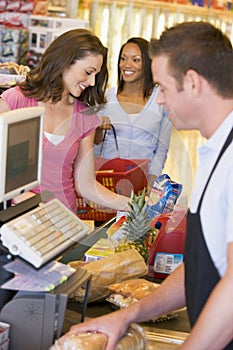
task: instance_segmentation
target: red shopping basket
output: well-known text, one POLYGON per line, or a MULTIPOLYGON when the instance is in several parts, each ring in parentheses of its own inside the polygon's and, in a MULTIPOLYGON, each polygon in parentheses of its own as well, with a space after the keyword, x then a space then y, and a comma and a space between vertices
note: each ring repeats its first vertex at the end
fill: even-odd
MULTIPOLYGON (((116 158, 108 160, 102 158, 98 158, 95 160, 96 178, 99 182, 110 190, 117 193, 130 197, 132 189, 137 194, 139 194, 147 184, 148 167, 149 159, 128 159, 116 158)), ((101 208, 93 203, 87 204, 82 197, 77 197, 77 214, 82 219, 100 221, 105 221, 110 219, 116 215, 116 211, 100 209, 101 208)))

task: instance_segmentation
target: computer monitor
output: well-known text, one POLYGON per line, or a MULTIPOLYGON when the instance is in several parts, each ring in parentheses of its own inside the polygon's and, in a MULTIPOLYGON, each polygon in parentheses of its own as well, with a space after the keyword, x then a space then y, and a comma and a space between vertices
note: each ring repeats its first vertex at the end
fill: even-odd
POLYGON ((42 135, 43 131, 43 119, 44 107, 30 107, 26 108, 16 109, 0 114, 0 203, 13 199, 14 197, 39 185, 41 176, 42 143, 43 141, 42 135))

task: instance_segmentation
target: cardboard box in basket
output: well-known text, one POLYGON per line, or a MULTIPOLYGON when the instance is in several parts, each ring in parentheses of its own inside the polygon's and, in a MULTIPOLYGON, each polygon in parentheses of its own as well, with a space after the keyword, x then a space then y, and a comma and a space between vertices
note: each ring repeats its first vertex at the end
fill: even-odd
MULTIPOLYGON (((99 182, 110 190, 117 193, 130 197, 132 189, 137 194, 139 194, 147 184, 148 167, 149 159, 128 159, 116 158, 108 160, 100 157, 95 160, 96 178, 99 182)), ((116 212, 107 210, 98 206, 93 203, 86 203, 82 197, 77 197, 78 216, 82 219, 87 219, 99 221, 104 221, 110 219, 117 214, 116 212)))

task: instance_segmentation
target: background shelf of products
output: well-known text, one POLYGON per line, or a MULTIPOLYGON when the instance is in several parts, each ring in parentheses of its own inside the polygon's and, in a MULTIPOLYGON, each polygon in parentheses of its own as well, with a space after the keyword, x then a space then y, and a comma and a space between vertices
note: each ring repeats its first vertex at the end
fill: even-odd
MULTIPOLYGON (((130 37, 135 36, 141 36, 149 40, 152 37, 158 37, 164 29, 182 21, 201 20, 207 21, 222 29, 230 38, 233 42, 233 12, 198 6, 197 4, 193 5, 189 3, 178 3, 149 0, 145 1, 142 0, 128 1, 99 0, 90 2, 89 7, 89 14, 90 26, 108 48, 109 52, 110 85, 114 85, 117 77, 117 71, 116 67, 117 63, 118 53, 122 44, 130 37)), ((82 1, 79 6, 85 8, 82 1)), ((187 0, 178 0, 184 2, 187 0)))
POLYGON ((0 2, 0 27, 1 31, 0 36, 0 63, 9 62, 16 62, 20 64, 27 64, 25 55, 27 55, 27 50, 33 50, 35 54, 41 54, 53 39, 67 30, 79 27, 85 28, 89 28, 89 20, 86 20, 77 18, 78 6, 78 0, 69 0, 65 1, 59 0, 50 1, 46 0, 4 0, 0 2))

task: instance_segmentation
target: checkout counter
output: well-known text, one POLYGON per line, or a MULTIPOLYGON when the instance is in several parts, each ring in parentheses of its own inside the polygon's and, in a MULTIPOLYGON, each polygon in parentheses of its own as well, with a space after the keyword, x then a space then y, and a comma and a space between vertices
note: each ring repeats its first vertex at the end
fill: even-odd
MULTIPOLYGON (((161 318, 157 321, 153 322, 149 322, 141 324, 143 327, 147 337, 148 345, 147 350, 162 350, 177 349, 187 336, 190 330, 190 327, 186 310, 187 309, 183 309, 171 314, 171 317, 161 318)), ((101 238, 106 238, 107 236, 106 232, 109 227, 115 220, 115 217, 95 229, 82 243, 68 252, 61 258, 61 262, 66 263, 73 260, 82 260, 85 252, 101 238)), ((77 301, 68 300, 68 307, 65 316, 63 328, 63 332, 67 332, 72 325, 80 322, 81 318, 81 306, 77 301)), ((107 301, 102 301, 100 302, 95 302, 87 304, 86 313, 86 318, 94 318, 115 311, 107 301)), ((161 279, 154 282, 160 283, 161 279)))
MULTIPOLYGON (((31 304, 32 295, 29 300, 24 300, 26 294, 20 295, 14 299, 14 304, 17 304, 17 311, 15 311, 15 305, 9 301, 4 312, 7 315, 11 314, 11 307, 14 306, 14 312, 16 312, 9 323, 14 323, 16 319, 20 319, 21 315, 27 311, 27 318, 30 318, 28 326, 31 330, 25 344, 26 347, 22 347, 23 350, 28 349, 26 343, 31 342, 34 349, 37 349, 38 344, 34 344, 33 335, 34 331, 30 328, 35 320, 42 324, 41 328, 36 325, 37 333, 37 343, 40 339, 42 345, 38 349, 47 350, 48 346, 44 345, 44 339, 46 338, 47 344, 51 343, 51 337, 54 336, 54 330, 51 330, 45 338, 45 331, 49 326, 58 320, 51 320, 51 315, 61 314, 60 320, 56 331, 58 335, 67 332, 70 327, 74 324, 81 322, 86 318, 94 318, 114 311, 111 305, 106 301, 91 303, 87 304, 87 297, 82 304, 68 298, 69 294, 70 282, 72 290, 72 278, 68 284, 64 283, 55 290, 54 294, 44 293, 42 298, 40 294, 33 305, 33 316, 31 313, 31 308, 28 312, 29 301, 31 304), (42 317, 38 308, 41 306, 45 311, 47 310, 51 311, 51 304, 54 308, 55 312, 45 313, 42 317)), ((169 349, 177 349, 187 336, 190 329, 186 311, 186 309, 177 311, 173 316, 158 321, 141 324, 144 329, 148 343, 147 350, 154 349, 162 350, 169 349)), ((101 238, 107 238, 106 232, 109 227, 115 221, 115 217, 96 228, 79 243, 69 248, 58 260, 63 263, 67 263, 74 260, 82 260, 85 252, 101 238)), ((13 344, 9 350, 18 350, 16 345, 20 338, 15 337, 13 344)), ((88 276, 81 276, 85 281, 89 282, 88 276)), ((13 324, 14 330, 18 327, 13 324)))

